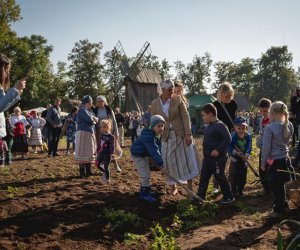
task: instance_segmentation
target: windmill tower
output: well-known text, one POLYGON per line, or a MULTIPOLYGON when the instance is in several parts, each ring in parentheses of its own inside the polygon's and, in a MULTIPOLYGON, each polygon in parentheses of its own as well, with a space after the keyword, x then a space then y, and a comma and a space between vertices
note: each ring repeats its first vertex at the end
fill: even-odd
POLYGON ((146 41, 141 49, 134 59, 132 63, 130 63, 126 55, 122 45, 119 40, 118 42, 112 51, 116 57, 119 65, 122 76, 121 80, 119 82, 116 86, 115 91, 109 95, 109 100, 112 101, 116 98, 122 87, 125 86, 125 106, 127 111, 136 110, 140 112, 146 109, 149 104, 151 104, 151 101, 157 97, 157 85, 161 80, 160 76, 157 70, 152 68, 145 68, 145 58, 151 55, 150 43, 146 41))

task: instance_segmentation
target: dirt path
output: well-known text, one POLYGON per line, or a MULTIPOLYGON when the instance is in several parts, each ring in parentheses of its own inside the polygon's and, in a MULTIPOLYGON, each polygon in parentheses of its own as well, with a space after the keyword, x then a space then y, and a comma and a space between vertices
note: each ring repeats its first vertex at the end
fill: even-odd
MULTIPOLYGON (((159 203, 150 205, 140 200, 137 194, 139 187, 138 177, 129 156, 129 147, 125 147, 120 165, 124 171, 117 173, 111 165, 112 181, 111 185, 103 185, 98 174, 86 179, 78 179, 78 166, 74 164, 73 156, 61 156, 49 159, 45 154, 38 155, 29 153, 29 159, 22 161, 15 161, 11 167, 1 168, 0 177, 0 249, 148 249, 153 239, 149 230, 157 221, 165 228, 170 226, 176 211, 176 206, 179 200, 185 199, 186 195, 182 189, 179 196, 173 197, 166 193, 164 179, 160 172, 152 172, 153 190, 159 194, 159 203), (123 210, 137 215, 142 223, 130 232, 145 236, 138 244, 129 244, 123 239, 126 231, 116 232, 111 230, 111 226, 104 220, 102 212, 106 209, 123 210)), ((259 185, 248 186, 245 199, 233 207, 219 207, 216 216, 202 221, 200 227, 192 231, 182 233, 176 236, 176 243, 183 249, 276 249, 276 229, 277 221, 264 219, 266 214, 270 209, 272 204, 272 198, 257 195, 261 191, 259 185)), ((294 210, 290 217, 299 216, 299 211, 294 210)), ((195 191, 199 181, 195 181, 195 191)))

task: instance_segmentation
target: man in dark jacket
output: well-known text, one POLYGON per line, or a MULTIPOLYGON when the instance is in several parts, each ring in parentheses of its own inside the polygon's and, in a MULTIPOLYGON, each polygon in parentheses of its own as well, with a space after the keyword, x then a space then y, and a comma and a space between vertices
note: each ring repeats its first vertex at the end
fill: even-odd
POLYGON ((61 114, 60 116, 61 111, 60 107, 61 103, 61 99, 56 97, 54 105, 48 109, 46 119, 49 124, 48 137, 48 157, 56 156, 60 156, 57 152, 58 145, 60 137, 62 125, 61 114))

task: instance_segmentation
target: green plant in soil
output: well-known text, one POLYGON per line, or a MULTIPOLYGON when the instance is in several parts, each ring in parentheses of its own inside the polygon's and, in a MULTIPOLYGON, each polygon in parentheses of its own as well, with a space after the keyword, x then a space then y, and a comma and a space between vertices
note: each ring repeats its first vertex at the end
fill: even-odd
POLYGON ((147 240, 146 239, 145 235, 142 235, 130 233, 125 233, 124 237, 125 239, 125 244, 130 245, 136 245, 140 244, 143 240, 147 240))
POLYGON ((277 249, 280 250, 286 249, 287 250, 296 250, 300 249, 300 222, 296 220, 284 220, 279 223, 277 233, 277 249), (296 229, 295 234, 294 232, 290 238, 290 242, 288 244, 287 242, 284 248, 284 242, 282 234, 283 225, 286 225, 284 224, 289 224, 295 227, 296 229))
POLYGON ((211 202, 200 205, 192 204, 190 200, 181 200, 177 205, 177 212, 175 216, 173 221, 173 225, 177 225, 178 232, 179 231, 185 232, 199 227, 204 220, 215 216, 218 210, 218 205, 212 202, 211 202))
POLYGON ((130 232, 130 231, 135 229, 140 225, 140 221, 139 217, 135 214, 134 213, 126 212, 124 210, 104 209, 103 213, 103 217, 106 222, 107 222, 109 226, 109 230, 113 232, 113 231, 118 232, 130 232))
POLYGON ((9 199, 12 199, 18 196, 19 194, 19 189, 17 187, 9 186, 7 188, 7 194, 9 199))
POLYGON ((176 244, 174 234, 173 236, 174 232, 173 231, 168 229, 166 230, 163 229, 159 223, 157 223, 151 230, 154 240, 150 247, 151 250, 178 250, 179 248, 176 244))

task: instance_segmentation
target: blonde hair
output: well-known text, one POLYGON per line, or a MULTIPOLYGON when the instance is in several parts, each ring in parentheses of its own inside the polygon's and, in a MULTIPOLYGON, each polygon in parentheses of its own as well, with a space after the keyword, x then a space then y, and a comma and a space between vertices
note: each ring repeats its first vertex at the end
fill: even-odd
POLYGON ((222 96, 228 93, 232 93, 232 99, 234 94, 234 89, 232 87, 231 83, 226 81, 227 82, 222 83, 219 88, 217 94, 217 100, 220 102, 222 102, 222 96))
POLYGON ((271 116, 277 114, 285 116, 284 136, 285 140, 286 139, 288 138, 290 134, 290 129, 289 131, 288 124, 289 112, 287 106, 281 101, 277 101, 273 103, 272 104, 270 108, 270 114, 271 116))
POLYGON ((21 111, 20 106, 19 108, 18 106, 14 108, 14 112, 15 114, 18 110, 21 114, 21 111))
POLYGON ((109 129, 108 130, 110 133, 112 129, 112 121, 109 119, 103 119, 105 120, 101 120, 100 123, 100 127, 104 127, 105 129, 105 127, 109 129))

